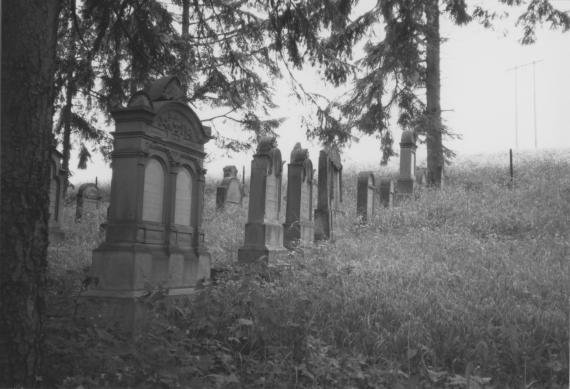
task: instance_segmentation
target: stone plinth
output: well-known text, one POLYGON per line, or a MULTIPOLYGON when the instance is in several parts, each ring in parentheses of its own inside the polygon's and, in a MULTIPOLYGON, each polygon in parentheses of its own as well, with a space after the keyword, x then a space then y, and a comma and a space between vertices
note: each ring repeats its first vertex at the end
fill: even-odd
POLYGON ((293 149, 288 167, 287 195, 286 216, 284 226, 284 246, 289 249, 294 249, 300 247, 306 247, 311 246, 314 238, 313 205, 313 166, 308 154, 308 149, 302 149, 300 143, 297 143, 293 149))
POLYGON ((369 172, 359 172, 357 179, 357 215, 363 223, 366 223, 372 219, 374 215, 374 205, 375 181, 373 173, 368 171, 369 172))
POLYGON ((237 169, 234 165, 223 167, 224 177, 217 189, 216 196, 216 208, 220 210, 224 209, 225 204, 234 204, 242 206, 243 196, 243 189, 237 177, 237 169))
POLYGON ((318 187, 317 206, 314 217, 315 227, 315 241, 326 240, 334 241, 334 234, 336 214, 342 211, 342 166, 339 151, 335 148, 328 147, 320 151, 319 157, 318 174, 318 187))
POLYGON ((63 222, 64 194, 64 190, 65 178, 67 173, 61 166, 61 162, 63 155, 55 149, 51 149, 50 179, 49 204, 49 239, 50 243, 55 243, 60 242, 65 239, 65 235, 60 224, 63 222))
POLYGON ((245 226, 245 245, 238 250, 238 261, 245 263, 261 260, 270 262, 286 253, 283 243, 283 227, 280 221, 281 205, 282 163, 281 153, 277 146, 275 137, 262 137, 260 141, 252 162, 249 199, 248 220, 245 226))
MULTIPOLYGON (((205 156, 204 145, 211 137, 209 128, 202 126, 197 116, 184 101, 184 95, 179 80, 173 76, 157 80, 146 90, 135 93, 127 107, 112 112, 116 125, 112 158, 112 182, 105 241, 94 251, 90 275, 94 282, 85 295, 91 298, 103 298, 120 306, 134 304, 132 300, 146 293, 150 289, 165 288, 169 295, 190 294, 201 280, 209 278, 210 270, 210 256, 205 246, 202 226, 205 174, 203 162, 205 156)), ((109 318, 125 323, 133 322, 133 317, 109 318)), ((109 312, 123 312, 112 308, 109 312)))

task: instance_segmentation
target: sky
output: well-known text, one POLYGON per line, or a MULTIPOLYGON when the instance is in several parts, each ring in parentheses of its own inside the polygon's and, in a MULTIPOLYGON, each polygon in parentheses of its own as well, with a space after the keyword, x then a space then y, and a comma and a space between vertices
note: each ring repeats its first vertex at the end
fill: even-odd
MULTIPOLYGON (((538 150, 570 149, 570 32, 564 33, 543 28, 537 30, 537 43, 523 47, 519 42, 522 35, 520 28, 513 27, 512 20, 497 23, 493 29, 487 29, 475 23, 462 27, 454 26, 444 14, 441 19, 441 36, 449 39, 441 46, 441 101, 444 123, 462 138, 450 141, 446 144, 460 156, 491 153, 534 149, 535 136, 534 123, 536 119, 538 150), (533 64, 521 67, 517 71, 516 90, 513 67, 531 63, 535 60, 533 81, 533 64), (518 149, 516 143, 515 128, 518 128, 518 149), (534 98, 536 102, 536 113, 534 109, 534 98)), ((302 118, 311 108, 303 105, 287 93, 287 80, 281 80, 276 84, 278 108, 273 113, 274 117, 286 117, 285 121, 279 129, 278 146, 281 150, 284 160, 288 160, 290 152, 297 141, 307 148, 315 166, 321 146, 306 139, 302 118)), ((380 161, 379 141, 375 137, 356 135, 359 139, 343 151, 343 162, 346 168, 363 170, 378 169, 380 161)), ((244 165, 248 176, 254 150, 244 154, 227 156, 225 151, 217 149, 212 141, 205 146, 208 156, 205 163, 209 178, 221 179, 223 165, 237 165, 240 175, 244 165)), ((87 170, 75 170, 71 182, 75 184, 98 180, 102 182, 110 181, 112 169, 99 158, 95 158, 87 170)), ((295 74, 306 90, 336 97, 341 91, 326 85, 319 77, 316 69, 307 68, 295 74)), ((227 136, 239 135, 239 130, 230 128, 229 123, 217 123, 215 129, 227 136)), ((417 152, 418 165, 425 165, 425 145, 421 145, 417 152)), ((570 0, 556 0, 552 2, 562 10, 570 9, 570 0)), ((392 128, 395 139, 399 141, 400 129, 392 128)), ((195 112, 203 118, 211 116, 209 112, 195 112)), ((397 157, 389 165, 397 166, 397 157)), ((366 7, 368 2, 363 1, 361 6, 366 7)), ((71 167, 78 163, 72 160, 71 167)), ((485 5, 492 0, 484 0, 485 5)))

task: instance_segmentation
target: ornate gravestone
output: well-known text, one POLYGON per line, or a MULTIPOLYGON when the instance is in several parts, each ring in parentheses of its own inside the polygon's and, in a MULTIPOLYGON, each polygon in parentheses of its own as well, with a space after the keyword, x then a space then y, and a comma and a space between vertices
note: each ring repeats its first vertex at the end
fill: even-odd
POLYGON ((317 207, 315 210, 315 241, 324 240, 334 240, 334 232, 335 218, 337 213, 342 211, 341 207, 342 203, 342 166, 338 149, 327 147, 320 151, 319 157, 318 176, 318 190, 317 207))
POLYGON ((63 212, 64 200, 63 195, 64 191, 63 184, 64 186, 66 172, 61 167, 61 160, 64 156, 56 150, 52 148, 51 155, 50 175, 49 210, 49 242, 61 242, 65 237, 61 225, 63 217, 63 212))
POLYGON ((180 83, 176 77, 166 77, 156 81, 148 88, 133 95, 127 107, 112 112, 116 125, 112 163, 111 195, 105 242, 93 251, 91 276, 94 281, 86 296, 106 298, 97 300, 114 303, 106 306, 110 317, 131 329, 139 318, 141 312, 135 298, 143 295, 148 288, 166 287, 169 295, 191 294, 200 280, 210 278, 210 256, 205 247, 202 226, 205 174, 203 167, 204 145, 211 137, 209 128, 202 126, 199 119, 185 102, 180 83))
POLYGON ((378 190, 379 196, 379 204, 385 208, 389 208, 393 205, 394 187, 394 180, 384 178, 379 180, 378 190))
POLYGON ((288 167, 286 217, 284 226, 284 246, 289 249, 297 247, 305 247, 311 244, 314 238, 313 205, 313 166, 308 153, 308 149, 302 149, 300 143, 297 143, 293 149, 288 167))
POLYGON ((415 137, 414 132, 406 130, 402 134, 400 145, 400 170, 399 177, 397 181, 397 189, 398 197, 404 197, 412 195, 414 191, 415 181, 415 154, 416 150, 415 137))
POLYGON ((282 165, 281 151, 277 148, 276 137, 262 137, 260 141, 252 162, 250 184, 248 220, 245 226, 245 244, 238 251, 238 262, 253 262, 259 260, 270 261, 286 253, 283 244, 283 227, 280 221, 281 201, 282 165))
POLYGON ((372 172, 359 172, 357 180, 357 214, 361 219, 363 223, 366 223, 373 218, 374 212, 374 206, 375 180, 372 172))
POLYGON ((234 165, 223 167, 224 178, 217 188, 216 197, 216 205, 217 209, 223 209, 226 203, 242 205, 243 197, 243 191, 240 183, 237 177, 237 169, 234 165))
POLYGON ((78 190, 76 202, 76 221, 80 220, 85 216, 94 217, 99 211, 101 200, 101 196, 98 188, 96 184, 92 183, 85 183, 80 186, 78 190))

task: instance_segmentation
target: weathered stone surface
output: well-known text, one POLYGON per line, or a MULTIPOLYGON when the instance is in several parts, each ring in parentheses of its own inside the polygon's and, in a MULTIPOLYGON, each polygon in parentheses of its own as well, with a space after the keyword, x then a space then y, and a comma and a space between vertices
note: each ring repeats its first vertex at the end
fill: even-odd
POLYGON ((238 262, 253 262, 258 260, 271 261, 286 253, 283 243, 283 227, 280 222, 281 204, 282 158, 276 142, 275 137, 262 137, 260 141, 252 162, 249 199, 248 220, 245 227, 245 237, 244 246, 238 250, 238 262))
POLYGON ((284 230, 284 246, 289 249, 300 247, 306 247, 312 244, 314 237, 313 206, 312 198, 313 182, 313 166, 308 153, 308 149, 302 149, 300 143, 297 143, 294 148, 291 154, 291 161, 288 165, 287 198, 285 222, 283 226, 284 230))
POLYGON ((85 216, 92 217, 98 214, 101 202, 102 197, 96 183, 85 183, 80 186, 77 193, 76 204, 76 221, 80 220, 85 216))
POLYGON ((413 194, 415 185, 415 171, 416 157, 415 155, 416 151, 415 136, 413 132, 407 130, 402 133, 400 148, 400 172, 397 184, 397 192, 399 199, 413 194))
POLYGON ((379 199, 380 203, 384 208, 388 208, 393 205, 394 187, 394 181, 388 178, 380 179, 378 193, 379 191, 379 199))
MULTIPOLYGON (((145 293, 148 288, 166 287, 170 295, 190 294, 202 279, 210 278, 210 257, 204 244, 204 235, 201 227, 204 196, 205 171, 203 167, 204 145, 211 137, 209 128, 202 126, 196 114, 181 100, 184 95, 177 77, 166 77, 152 84, 147 90, 138 92, 132 97, 127 107, 112 112, 116 124, 112 165, 113 173, 105 241, 93 253, 91 277, 97 281, 85 294, 92 298, 102 298, 125 305, 132 304, 123 300, 133 299, 145 293)), ((121 318, 121 322, 134 322, 131 318, 121 318)))
POLYGON ((334 240, 334 230, 336 215, 338 212, 342 212, 342 166, 339 151, 335 148, 327 147, 319 153, 318 180, 318 187, 317 206, 314 217, 315 227, 315 233, 314 237, 315 241, 324 240, 334 240))
POLYGON ((366 223, 372 219, 374 215, 374 205, 375 181, 373 173, 368 171, 369 172, 359 172, 357 179, 357 215, 363 223, 366 223))
POLYGON ((243 189, 237 177, 237 168, 232 165, 223 168, 224 175, 223 179, 217 188, 216 197, 216 208, 222 210, 226 204, 237 204, 241 206, 243 201, 243 189))

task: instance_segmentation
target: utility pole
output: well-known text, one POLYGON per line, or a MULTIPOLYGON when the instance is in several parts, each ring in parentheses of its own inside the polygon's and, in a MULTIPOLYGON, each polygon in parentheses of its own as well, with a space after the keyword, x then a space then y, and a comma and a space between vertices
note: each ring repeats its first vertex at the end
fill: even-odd
POLYGON ((515 79, 515 89, 514 87, 515 95, 515 147, 517 150, 519 146, 518 143, 518 69, 533 65, 532 66, 533 88, 533 113, 534 135, 534 145, 536 150, 538 145, 537 136, 537 122, 536 99, 536 64, 544 61, 542 60, 535 60, 531 62, 515 66, 506 70, 507 71, 514 71, 515 79))

